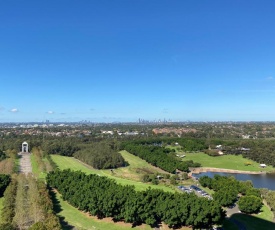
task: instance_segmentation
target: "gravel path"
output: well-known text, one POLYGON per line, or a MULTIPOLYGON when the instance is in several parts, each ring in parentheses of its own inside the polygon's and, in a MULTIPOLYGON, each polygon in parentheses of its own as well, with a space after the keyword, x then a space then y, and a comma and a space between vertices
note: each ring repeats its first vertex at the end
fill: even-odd
POLYGON ((23 173, 25 174, 32 173, 32 168, 31 164, 30 153, 19 153, 20 159, 19 173, 23 173))

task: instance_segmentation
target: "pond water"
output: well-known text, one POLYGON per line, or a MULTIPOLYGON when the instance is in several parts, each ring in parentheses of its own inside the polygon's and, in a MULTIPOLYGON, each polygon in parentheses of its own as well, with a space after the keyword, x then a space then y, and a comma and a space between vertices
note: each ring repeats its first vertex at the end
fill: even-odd
POLYGON ((197 174, 193 174, 193 176, 198 177, 198 178, 202 176, 208 176, 212 178, 213 178, 215 174, 218 174, 222 176, 233 176, 238 180, 244 181, 249 180, 251 180, 255 188, 266 188, 270 190, 275 190, 275 174, 267 174, 242 174, 228 173, 210 172, 202 172, 204 173, 197 174))

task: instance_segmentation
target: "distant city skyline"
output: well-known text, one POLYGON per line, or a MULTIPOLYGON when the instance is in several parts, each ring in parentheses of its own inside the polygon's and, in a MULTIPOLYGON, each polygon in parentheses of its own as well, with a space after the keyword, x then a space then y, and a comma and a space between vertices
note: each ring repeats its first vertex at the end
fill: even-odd
POLYGON ((157 1, 136 0, 130 1, 119 0, 111 1, 103 1, 84 0, 80 2, 72 1, 31 1, 0 1, 0 122, 39 122, 48 120, 52 122, 74 122, 85 120, 96 122, 137 122, 139 118, 147 120, 164 119, 178 121, 275 121, 275 42, 274 15, 275 2, 270 0, 264 1, 193 1, 169 0, 157 1))

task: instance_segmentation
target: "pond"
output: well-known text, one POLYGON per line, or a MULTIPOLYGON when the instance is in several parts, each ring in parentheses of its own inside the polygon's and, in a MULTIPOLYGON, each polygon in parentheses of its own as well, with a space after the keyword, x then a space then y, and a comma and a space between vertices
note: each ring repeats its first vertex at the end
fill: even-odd
POLYGON ((249 180, 251 180, 255 188, 266 188, 270 190, 275 190, 275 175, 274 173, 260 174, 242 174, 228 173, 210 172, 202 172, 204 173, 196 174, 193 173, 193 176, 198 177, 198 178, 202 176, 208 176, 212 178, 213 178, 215 174, 217 174, 223 176, 233 176, 238 180, 244 181, 249 180))

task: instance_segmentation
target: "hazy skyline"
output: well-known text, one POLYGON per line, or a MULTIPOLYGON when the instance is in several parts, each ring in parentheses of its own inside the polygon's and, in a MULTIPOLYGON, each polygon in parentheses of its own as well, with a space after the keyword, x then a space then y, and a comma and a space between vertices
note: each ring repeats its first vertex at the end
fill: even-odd
POLYGON ((151 120, 162 119, 201 121, 275 121, 275 40, 274 15, 275 1, 191 1, 119 0, 83 1, 53 1, 0 1, 0 122, 23 121, 71 121, 88 120, 97 122, 126 121, 136 121, 140 118, 151 120))

